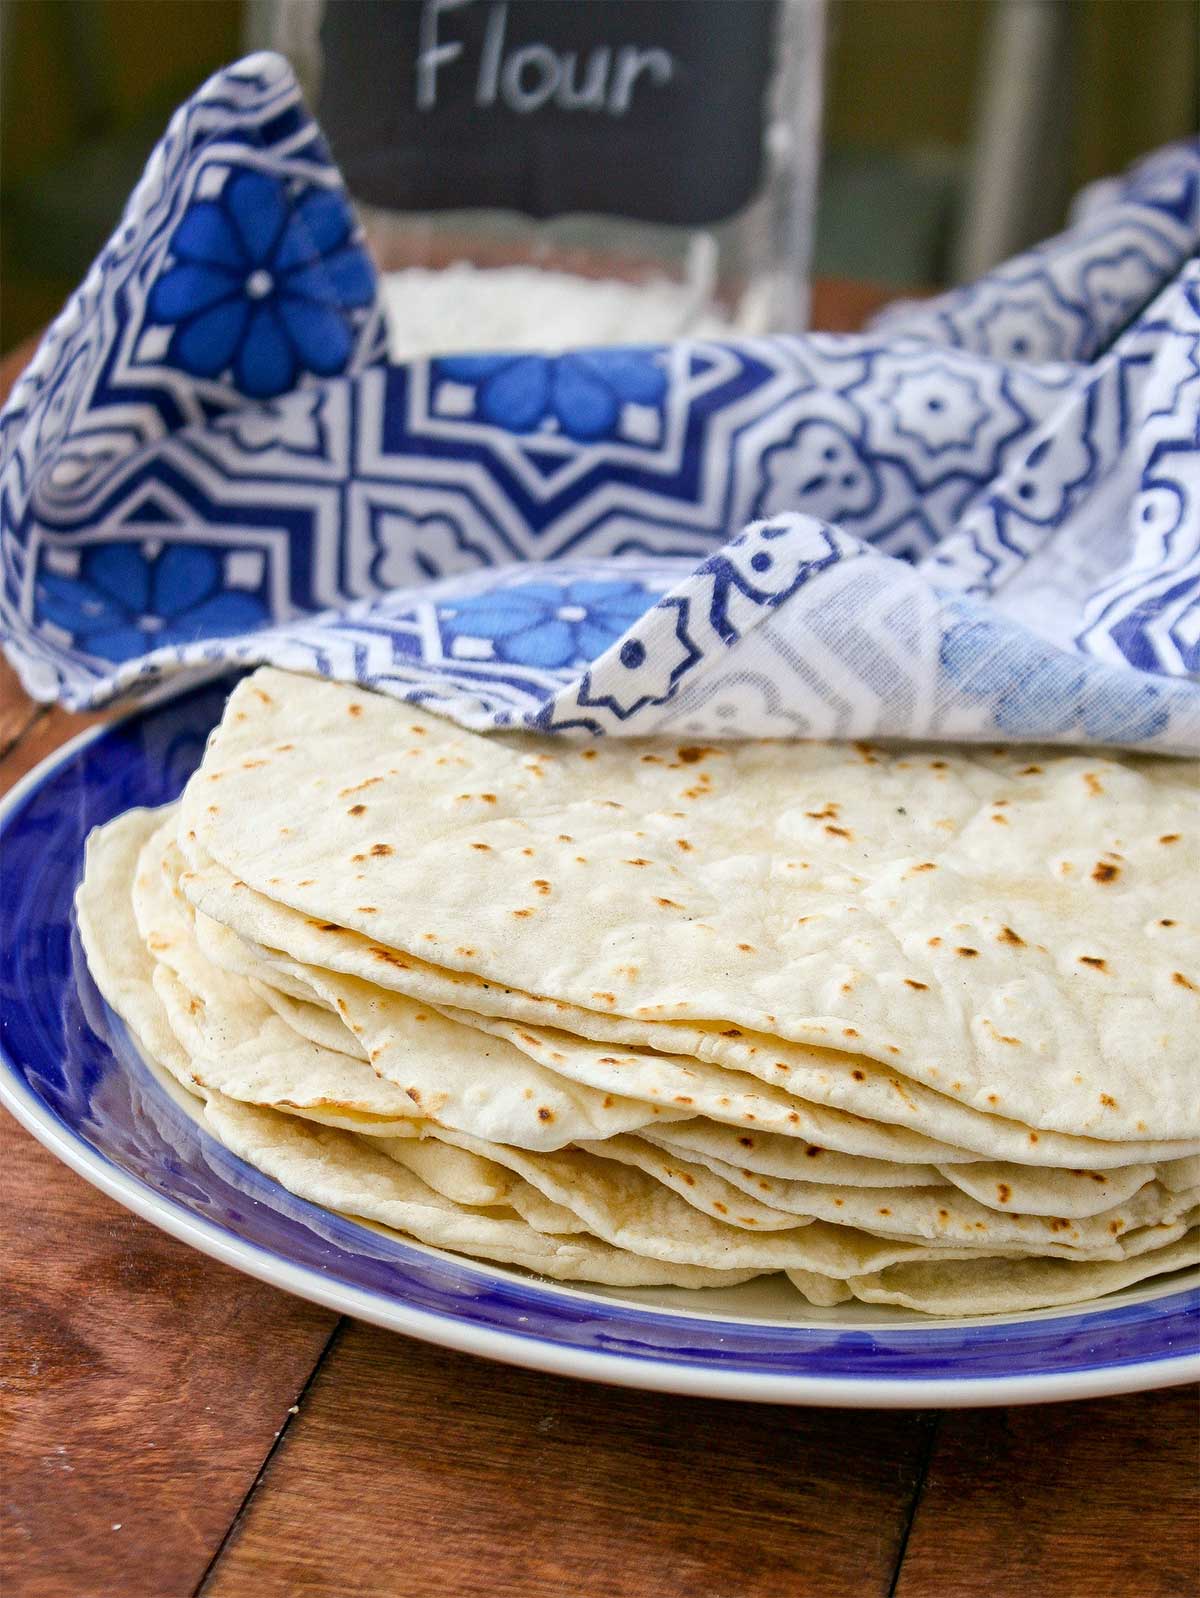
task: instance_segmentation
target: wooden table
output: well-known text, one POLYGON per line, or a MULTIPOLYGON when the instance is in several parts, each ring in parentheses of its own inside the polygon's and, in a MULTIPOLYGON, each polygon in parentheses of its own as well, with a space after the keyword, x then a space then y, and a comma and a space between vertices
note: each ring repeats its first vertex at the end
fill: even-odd
MULTIPOLYGON (((0 1200, 6 1225, 3 1353, 0 1357, 5 1545, 0 1571, 3 1598, 553 1598, 1043 1598, 1194 1598, 1200 1578, 1200 1501, 1195 1390, 1032 1409, 897 1413, 808 1410, 682 1400, 549 1378, 430 1348, 295 1300, 187 1249, 101 1196, 0 1115, 0 1200)), ((0 792, 91 719, 30 704, 7 667, 0 669, 0 792)), ((820 326, 852 326, 879 296, 850 285, 823 285, 816 303, 820 326)))

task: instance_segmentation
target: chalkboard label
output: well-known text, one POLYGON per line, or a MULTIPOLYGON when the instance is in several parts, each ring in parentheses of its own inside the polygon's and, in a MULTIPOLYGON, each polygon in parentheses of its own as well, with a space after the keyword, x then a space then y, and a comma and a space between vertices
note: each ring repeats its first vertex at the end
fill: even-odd
POLYGON ((537 220, 579 211, 688 226, 710 225, 739 213, 759 185, 777 0, 328 0, 321 28, 323 62, 319 115, 353 194, 373 204, 409 211, 487 208, 513 209, 537 220))

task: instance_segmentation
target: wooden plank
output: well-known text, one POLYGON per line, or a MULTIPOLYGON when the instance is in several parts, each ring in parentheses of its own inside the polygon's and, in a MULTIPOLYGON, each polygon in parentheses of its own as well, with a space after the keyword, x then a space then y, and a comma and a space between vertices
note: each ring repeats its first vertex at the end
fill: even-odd
POLYGON ((24 692, 14 671, 5 658, 0 653, 0 760, 11 749, 43 711, 41 707, 33 703, 24 692))
POLYGON ((895 1598, 1026 1598, 1032 1594, 1112 1594, 1116 1598, 1193 1598, 1200 1586, 1200 1432, 1196 1388, 1181 1388, 1087 1403, 951 1414, 942 1423, 907 1547, 895 1598))
POLYGON ((185 1598, 194 1591, 330 1335, 336 1317, 211 1261, 123 1210, 71 1173, 0 1112, 0 1165, 6 1232, 4 1248, 5 1322, 0 1378, 4 1401, 3 1587, 14 1598, 185 1598))
POLYGON ((43 759, 76 734, 107 719, 103 714, 73 714, 56 705, 41 710, 30 722, 17 742, 0 757, 0 796, 43 759))
MULTIPOLYGON (((6 1220, 3 1262, 5 1334, 0 1355, 0 1391, 3 1395, 3 1586, 15 1598, 185 1598, 194 1591, 330 1335, 337 1317, 241 1276, 156 1231, 75 1177, 0 1112, 0 1204, 6 1220)), ((0 679, 0 712, 19 739, 0 764, 0 792, 68 737, 98 719, 30 705, 8 670, 0 679)))
POLYGON ((648 1598, 658 1594, 706 1598, 760 1598, 782 1594, 867 1598, 888 1593, 930 1423, 929 1417, 753 1406, 626 1391, 516 1370, 437 1350, 355 1323, 346 1323, 203 1591, 205 1598, 434 1598, 473 1593, 493 1598, 648 1598))

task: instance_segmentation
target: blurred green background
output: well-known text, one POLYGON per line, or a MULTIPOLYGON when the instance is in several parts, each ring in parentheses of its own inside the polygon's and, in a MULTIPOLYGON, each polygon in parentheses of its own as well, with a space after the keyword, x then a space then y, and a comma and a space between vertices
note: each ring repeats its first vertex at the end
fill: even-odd
MULTIPOLYGON (((1004 234, 1007 244, 1022 243, 1062 223, 1067 196, 1084 182, 1118 170, 1143 151, 1197 130, 1200 90, 1197 0, 1034 0, 1053 11, 1038 16, 1027 0, 828 0, 824 163, 814 271, 905 289, 937 285, 986 260, 988 230, 988 187, 980 185, 981 139, 1004 121, 1028 64, 1003 53, 1015 25, 1040 29, 1046 79, 1036 98, 1044 126, 1024 129, 1041 159, 1030 202, 1004 234)), ((0 350, 8 348, 49 320, 103 243, 172 109, 214 70, 263 40, 263 0, 0 0, 0 350)))

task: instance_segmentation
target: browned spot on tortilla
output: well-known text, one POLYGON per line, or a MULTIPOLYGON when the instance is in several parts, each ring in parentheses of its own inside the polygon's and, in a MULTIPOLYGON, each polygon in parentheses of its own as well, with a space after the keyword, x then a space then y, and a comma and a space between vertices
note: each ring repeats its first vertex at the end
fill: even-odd
POLYGON ((928 991, 928 985, 920 981, 909 978, 903 979, 907 986, 916 991, 928 991))
POLYGON ((936 863, 927 861, 914 865, 911 869, 912 873, 926 872, 937 869, 936 863))
POLYGON ((827 801, 823 808, 819 810, 806 811, 805 816, 811 819, 832 820, 838 817, 840 806, 835 802, 827 801))
POLYGON ((351 863, 361 863, 365 861, 367 857, 364 853, 357 853, 351 856, 351 863))
POLYGON ((1124 1229, 1125 1223, 1122 1219, 1118 1218, 1110 1222, 1108 1228, 1111 1235, 1116 1236, 1124 1229))
POLYGON ((1181 972, 1174 971, 1171 979, 1173 983, 1190 991, 1196 992, 1200 992, 1200 987, 1181 972))
POLYGON ((679 1095, 675 1097, 674 1102, 685 1105, 691 1105, 694 1101, 692 1097, 679 1095))
POLYGON ((836 826, 830 823, 826 823, 823 830, 830 835, 849 839, 854 836, 850 830, 836 826))
POLYGON ((738 942, 737 946, 738 950, 744 952, 754 952, 754 948, 751 944, 738 942))
POLYGON ((546 879, 534 879, 532 885, 539 894, 546 895, 551 892, 551 884, 546 879))
POLYGON ((693 848, 692 844, 686 838, 679 838, 675 840, 677 846, 681 851, 688 852, 692 852, 693 848))
POLYGON ((714 1201, 713 1208, 719 1213, 723 1215, 728 1214, 728 1207, 719 1201, 714 1201))
POLYGON ((615 1102, 614 1098, 610 1093, 604 1097, 603 1106, 606 1108, 611 1108, 615 1102))
POLYGON ((789 1112, 788 1117, 789 1122, 793 1124, 799 1124, 801 1118, 799 1114, 793 1111, 794 1112, 789 1112))
POLYGON ((1178 833, 1169 833, 1160 836, 1158 840, 1160 844, 1168 845, 1173 844, 1178 841, 1181 835, 1178 833))
POLYGON ((1035 764, 1031 764, 1021 769, 1017 775, 1029 775, 1042 774, 1043 768, 1035 764))
POLYGON ((511 912, 514 917, 523 918, 531 916, 534 912, 533 908, 527 907, 516 909, 511 912))
POLYGON ((594 991, 591 996, 594 998, 610 1004, 615 1004, 616 1000, 615 995, 609 992, 599 991, 594 991))
POLYGON ((995 1094, 989 1094, 987 1097, 987 1102, 993 1105, 999 1104, 999 1097, 995 1094))
POLYGON ((996 940, 1011 945, 1025 947, 1025 941, 1012 929, 1006 925, 1001 927, 996 940))
POLYGON ((930 762, 930 769, 937 770, 943 770, 948 769, 948 763, 943 760, 934 760, 930 762))
POLYGON ((548 1107, 540 1106, 536 1112, 540 1121, 547 1123, 554 1120, 554 1114, 548 1107))
POLYGON ((379 777, 373 777, 339 790, 338 796, 344 798, 369 787, 380 783, 383 779, 379 777))
POLYGON ((684 907, 671 899, 662 897, 656 897, 654 902, 661 907, 674 908, 682 910, 684 907))
POLYGON ((439 941, 437 935, 430 932, 426 932, 421 935, 425 941, 435 942, 439 941))
POLYGON ((857 1030, 851 1027, 845 1027, 843 1030, 843 1035, 850 1038, 856 1038, 860 1035, 857 1030))
POLYGON ((624 863, 637 867, 643 867, 652 864, 649 860, 639 857, 635 857, 626 860, 624 863))
POLYGON ((685 764, 693 764, 703 760, 708 755, 715 752, 710 748, 702 746, 683 746, 676 751, 678 759, 685 764))
POLYGON ((1102 957, 1086 955, 1078 957, 1078 962, 1091 968, 1103 971, 1107 970, 1106 960, 1102 957))
POLYGON ((891 1212, 890 1208, 884 1207, 879 1207, 878 1212, 881 1215, 886 1217, 891 1215, 891 1212))
POLYGON ((1103 885, 1116 879, 1120 873, 1119 867, 1106 861, 1101 861, 1096 863, 1091 874, 1093 880, 1103 885))
MULTIPOLYGON (((314 884, 315 879, 307 878, 309 879, 299 879, 297 886, 308 886, 314 884)), ((235 882, 234 886, 237 887, 239 886, 243 887, 246 885, 242 882, 235 882)))
POLYGON ((1173 919, 1167 918, 1160 918, 1157 924, 1162 927, 1172 927, 1176 925, 1176 923, 1173 919))
POLYGON ((267 765, 267 761, 263 759, 247 760, 242 762, 242 769, 251 770, 267 765))
POLYGON ((378 913, 376 906, 368 905, 355 907, 359 913, 372 914, 378 913))
POLYGON ((361 716, 363 708, 358 702, 353 702, 347 706, 347 712, 350 716, 355 717, 361 716))
POLYGON ((1110 1095, 1103 1093, 1099 1095, 1099 1101, 1103 1107, 1117 1109, 1117 1101, 1110 1095))
POLYGON ((990 820, 994 823, 1007 825, 1008 823, 1007 818, 1002 815, 993 813, 990 817, 990 820))
POLYGON ((256 688, 252 690, 264 705, 269 705, 274 702, 269 695, 263 690, 256 688))
POLYGON ((1040 1141, 1037 1133, 1031 1131, 1028 1135, 1028 1139, 1031 1143, 1036 1144, 1040 1141))
POLYGON ((366 813, 367 807, 360 803, 349 808, 348 813, 349 815, 357 817, 366 813))
POLYGON ((973 958, 978 956, 979 951, 973 947, 967 946, 959 946, 955 951, 960 957, 973 958))
POLYGON ((940 947, 942 943, 942 940, 940 936, 933 936, 928 941, 928 945, 931 947, 940 947))
POLYGON ((581 758, 591 760, 597 758, 597 751, 590 749, 581 750, 581 758))
POLYGON ((210 805, 206 807, 208 815, 218 815, 220 812, 219 806, 215 805, 210 805))
POLYGON ((574 841, 572 835, 560 834, 557 837, 557 841, 570 843, 574 841))
POLYGON ((997 1183, 997 1198, 1000 1203, 1008 1203, 1011 1197, 1011 1189, 1009 1185, 1004 1183, 997 1183))
POLYGON ((865 1073, 859 1069, 855 1069, 851 1072, 853 1079, 860 1082, 865 1081, 865 1073))
POLYGON ((601 800, 596 802, 602 807, 618 809, 623 809, 624 807, 621 803, 610 800, 601 800))
POLYGON ((773 1068, 785 1074, 789 1074, 791 1069, 789 1065, 784 1062, 776 1061, 773 1068))
POLYGON ((660 756, 652 754, 643 754, 640 758, 642 763, 662 764, 663 762, 660 756))
POLYGON ((338 924, 329 922, 319 924, 319 930, 326 932, 338 931, 342 930, 338 924))
POLYGON ((476 951, 473 947, 460 946, 455 950, 459 956, 469 958, 474 956, 476 951))
POLYGON ((747 1148, 752 1148, 754 1145, 754 1139, 749 1136, 740 1136, 738 1140, 741 1145, 747 1148))
POLYGON ((370 952, 373 958, 395 966, 400 969, 409 970, 409 964, 394 951, 376 946, 372 946, 370 952))

